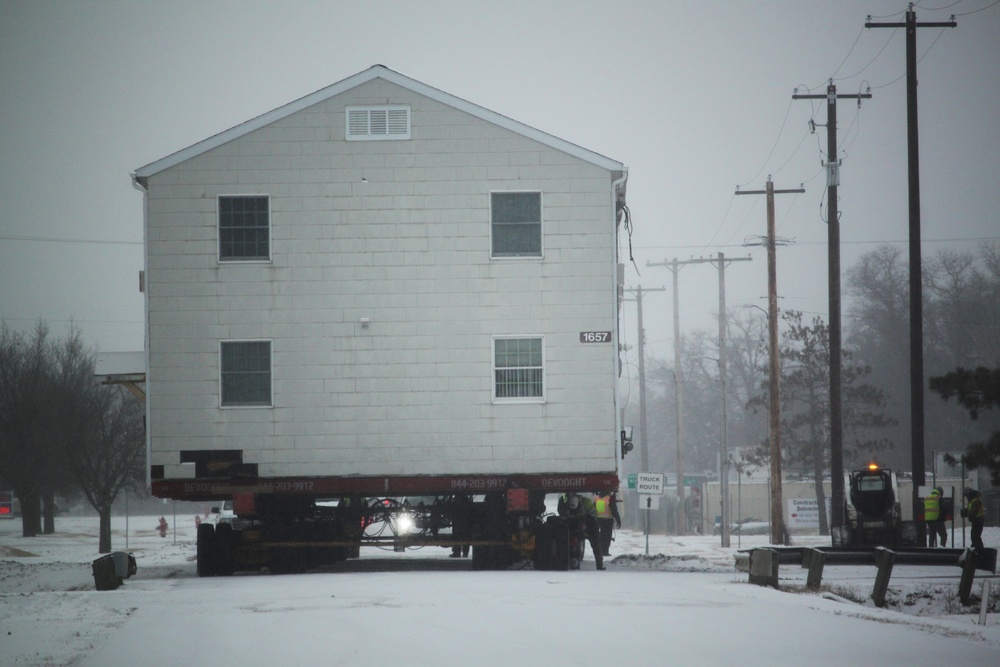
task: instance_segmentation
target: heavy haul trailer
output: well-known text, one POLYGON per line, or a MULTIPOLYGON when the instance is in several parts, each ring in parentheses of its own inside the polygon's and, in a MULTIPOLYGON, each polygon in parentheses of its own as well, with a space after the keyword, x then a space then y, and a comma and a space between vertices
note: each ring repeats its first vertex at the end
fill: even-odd
POLYGON ((200 528, 200 563, 205 574, 261 567, 288 571, 350 556, 364 543, 448 543, 449 503, 458 495, 474 496, 469 523, 476 567, 502 567, 512 559, 547 553, 543 496, 568 491, 615 491, 622 427, 617 385, 621 364, 618 333, 625 274, 619 251, 630 234, 625 165, 377 65, 362 72, 136 170, 132 182, 144 195, 147 444, 151 490, 160 498, 236 502, 238 518, 231 526, 200 528), (395 526, 402 510, 428 529, 404 535, 363 530, 379 523, 395 526))
POLYGON ((361 546, 378 547, 401 551, 408 548, 471 546, 473 569, 505 569, 513 565, 530 563, 535 569, 568 569, 570 555, 567 546, 556 543, 569 537, 554 528, 545 503, 545 495, 571 491, 607 494, 619 488, 615 473, 582 475, 524 475, 361 479, 306 478, 248 483, 154 482, 154 494, 165 497, 212 500, 222 491, 232 492, 235 521, 213 525, 207 522, 200 524, 197 539, 197 563, 199 576, 229 575, 239 571, 299 572, 359 556, 361 546), (467 532, 455 535, 456 512, 461 512, 467 532), (459 504, 459 498, 468 498, 469 504, 459 504))

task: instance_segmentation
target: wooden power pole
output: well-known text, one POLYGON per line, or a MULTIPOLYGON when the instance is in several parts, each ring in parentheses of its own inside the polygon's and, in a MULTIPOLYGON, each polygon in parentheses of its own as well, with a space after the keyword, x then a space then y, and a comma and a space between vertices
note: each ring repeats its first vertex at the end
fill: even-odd
POLYGON ((712 260, 703 258, 684 260, 675 259, 669 262, 653 263, 647 262, 647 267, 664 266, 671 269, 673 277, 674 365, 676 420, 677 444, 677 496, 678 500, 677 521, 677 535, 684 535, 687 531, 687 517, 685 503, 682 456, 684 431, 683 422, 683 374, 681 366, 681 339, 679 319, 679 298, 678 271, 686 265, 709 262, 712 260))
POLYGON ((719 356, 720 426, 720 481, 721 519, 720 524, 721 547, 726 548, 730 547, 730 533, 731 521, 729 503, 728 480, 728 439, 726 387, 727 360, 726 355, 727 333, 727 322, 725 288, 725 270, 729 263, 739 261, 751 261, 752 257, 732 258, 727 259, 723 252, 718 252, 716 261, 710 260, 717 265, 719 280, 719 356))
POLYGON ((768 285, 769 363, 769 439, 771 539, 773 545, 786 543, 786 533, 782 505, 781 435, 780 422, 780 373, 777 313, 776 250, 774 199, 774 194, 799 193, 805 192, 804 188, 775 190, 769 176, 765 190, 749 191, 736 190, 737 195, 764 194, 767 198, 767 233, 768 285))
POLYGON ((837 139, 837 99, 857 99, 859 105, 862 98, 871 98, 871 94, 838 94, 831 78, 825 94, 794 94, 793 99, 827 99, 827 147, 828 253, 829 341, 830 432, 831 506, 831 532, 835 533, 844 525, 845 497, 843 458, 842 375, 841 263, 840 258, 840 226, 838 204, 839 166, 837 139))
POLYGON ((649 472, 649 453, 647 433, 647 411, 645 369, 644 360, 645 356, 644 349, 645 336, 644 329, 642 304, 643 294, 650 292, 665 291, 665 288, 648 288, 644 290, 640 284, 635 290, 627 290, 634 292, 637 306, 638 346, 638 363, 640 406, 640 427, 639 436, 640 472, 649 472))
MULTIPOLYGON (((911 2, 903 23, 873 23, 869 15, 865 28, 906 28, 907 127, 908 147, 909 264, 910 351, 911 435, 911 454, 913 485, 912 503, 914 516, 918 516, 921 508, 919 489, 925 483, 923 354, 921 229, 920 208, 918 130, 916 30, 921 27, 955 27, 954 15, 948 22, 930 22, 918 23, 911 2)), ((917 522, 918 538, 922 545, 925 538, 925 525, 921 522, 917 522)))

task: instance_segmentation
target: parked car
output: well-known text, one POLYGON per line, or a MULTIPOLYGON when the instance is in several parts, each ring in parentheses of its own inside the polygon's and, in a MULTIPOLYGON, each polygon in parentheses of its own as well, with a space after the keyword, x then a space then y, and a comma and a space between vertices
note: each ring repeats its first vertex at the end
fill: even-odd
POLYGON ((19 506, 16 506, 17 502, 12 491, 4 490, 0 490, 0 519, 9 518, 14 518, 19 513, 19 506))
POLYGON ((214 518, 214 524, 218 525, 222 523, 233 524, 236 518, 234 511, 233 500, 226 500, 218 507, 213 507, 212 511, 214 518))

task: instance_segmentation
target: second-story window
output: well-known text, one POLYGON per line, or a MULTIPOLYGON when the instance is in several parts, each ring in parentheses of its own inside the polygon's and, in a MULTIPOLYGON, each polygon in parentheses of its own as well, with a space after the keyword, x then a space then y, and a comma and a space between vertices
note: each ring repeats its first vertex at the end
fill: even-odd
POLYGON ((269 196, 264 195, 225 195, 218 198, 219 261, 268 261, 270 257, 270 242, 269 196))
POLYGON ((542 257, 542 221, 541 192, 492 192, 490 205, 492 258, 516 257, 542 257))

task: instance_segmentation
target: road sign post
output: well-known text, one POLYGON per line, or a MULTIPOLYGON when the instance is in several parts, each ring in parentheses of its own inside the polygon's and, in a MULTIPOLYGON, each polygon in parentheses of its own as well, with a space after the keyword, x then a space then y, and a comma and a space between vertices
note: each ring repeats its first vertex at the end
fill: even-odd
POLYGON ((649 527, 650 523, 649 512, 655 509, 659 509, 659 498, 663 493, 663 475, 659 473, 638 473, 637 476, 636 486, 640 501, 639 506, 641 510, 646 510, 645 532, 646 544, 646 555, 649 556, 649 527))

